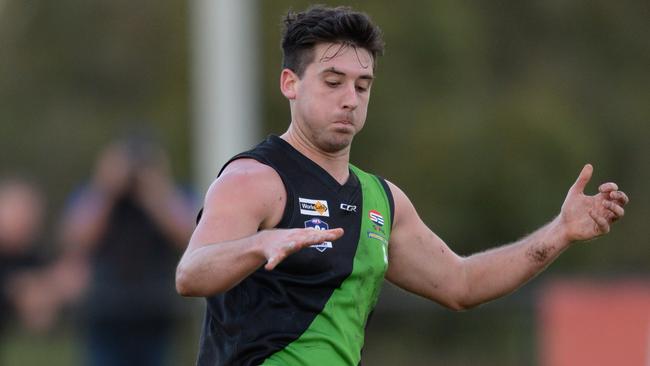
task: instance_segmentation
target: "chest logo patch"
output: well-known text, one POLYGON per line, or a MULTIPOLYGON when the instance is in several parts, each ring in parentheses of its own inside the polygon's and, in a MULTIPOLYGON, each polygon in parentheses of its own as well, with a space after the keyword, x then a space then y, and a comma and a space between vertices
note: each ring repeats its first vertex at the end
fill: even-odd
MULTIPOLYGON (((319 230, 328 230, 329 226, 326 222, 320 219, 316 218, 312 218, 312 219, 305 221, 305 228, 311 228, 319 230)), ((309 246, 316 249, 321 252, 322 252, 333 247, 332 242, 327 241, 309 246)))
POLYGON ((329 210, 327 200, 310 199, 299 197, 299 203, 300 213, 304 215, 329 217, 329 210))
POLYGON ((375 210, 371 210, 368 214, 371 221, 376 225, 380 227, 382 227, 384 224, 384 219, 382 215, 377 211, 375 210))

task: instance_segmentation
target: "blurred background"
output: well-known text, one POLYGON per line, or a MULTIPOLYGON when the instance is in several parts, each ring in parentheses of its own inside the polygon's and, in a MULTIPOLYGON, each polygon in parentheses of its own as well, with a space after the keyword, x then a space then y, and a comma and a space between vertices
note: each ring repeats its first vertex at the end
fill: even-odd
MULTIPOLYGON (((367 333, 363 362, 368 365, 561 365, 563 343, 556 340, 584 338, 569 331, 574 328, 603 337, 592 341, 592 353, 602 341, 628 356, 610 364, 650 365, 650 119, 650 4, 645 0, 611 1, 480 2, 444 1, 346 1, 347 5, 368 13, 383 30, 387 53, 379 60, 366 128, 354 142, 352 162, 389 179, 407 192, 425 222, 457 252, 464 255, 516 240, 553 218, 584 163, 592 163, 596 170, 588 191, 595 192, 598 182, 615 180, 632 199, 624 218, 608 236, 570 248, 543 274, 514 294, 467 312, 455 313, 386 285, 367 333), (578 321, 583 308, 599 304, 602 309, 578 321), (607 322, 604 318, 633 313, 631 319, 607 322)), ((172 280, 155 282, 172 275, 205 190, 205 177, 215 177, 218 170, 202 169, 197 152, 197 84, 201 78, 196 65, 196 1, 34 1, 0 0, 0 255, 2 289, 0 329, 0 365, 81 365, 112 346, 93 336, 105 324, 113 325, 109 334, 133 334, 144 325, 116 326, 134 319, 111 318, 96 307, 106 295, 121 305, 131 292, 106 284, 129 283, 147 273, 163 273, 137 285, 160 289, 138 305, 143 309, 164 309, 166 339, 152 339, 150 349, 165 349, 169 366, 194 364, 204 302, 174 297, 172 280), (122 263, 134 250, 145 259, 160 249, 136 243, 113 249, 110 233, 120 231, 130 214, 153 228, 146 235, 165 239, 165 256, 157 262, 122 263), (160 218, 161 207, 171 215, 160 218)), ((256 44, 249 58, 258 127, 249 127, 254 141, 285 131, 290 119, 288 105, 279 92, 281 18, 289 8, 304 10, 310 1, 251 1, 246 21, 254 25, 256 44)))

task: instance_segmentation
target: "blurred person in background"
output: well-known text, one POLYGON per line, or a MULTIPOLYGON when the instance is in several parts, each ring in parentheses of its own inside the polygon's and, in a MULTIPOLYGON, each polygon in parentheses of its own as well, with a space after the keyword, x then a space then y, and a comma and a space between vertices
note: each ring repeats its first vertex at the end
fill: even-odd
POLYGON ((0 332, 4 332, 5 328, 14 320, 18 320, 20 325, 32 331, 42 331, 50 327, 54 321, 59 297, 56 289, 49 275, 49 270, 46 266, 47 254, 44 239, 44 228, 45 200, 38 186, 23 178, 13 177, 0 180, 0 332))
POLYGON ((88 284, 82 293, 80 317, 86 344, 86 365, 130 365, 153 366, 166 364, 171 333, 178 314, 173 284, 174 268, 181 250, 190 236, 193 225, 193 206, 191 196, 174 185, 171 177, 169 162, 163 149, 148 137, 131 136, 110 144, 99 154, 92 180, 73 194, 63 218, 62 237, 64 248, 63 262, 71 263, 77 274, 82 277, 88 272, 88 284))
POLYGON ((198 358, 198 365, 359 365, 366 324, 385 278, 404 289, 455 310, 465 310, 512 292, 544 269, 572 244, 609 233, 611 224, 622 217, 629 198, 613 182, 602 184, 595 196, 583 192, 592 175, 593 167, 586 164, 567 194, 558 215, 547 224, 517 242, 466 257, 459 256, 422 221, 410 199, 396 185, 350 164, 351 143, 365 125, 376 60, 383 50, 381 32, 366 15, 344 7, 330 8, 316 6, 302 12, 287 14, 283 39, 284 64, 280 76, 280 90, 290 103, 291 121, 284 135, 271 136, 251 150, 233 157, 224 167, 206 194, 203 213, 177 269, 176 285, 180 295, 207 297, 207 305, 198 358))

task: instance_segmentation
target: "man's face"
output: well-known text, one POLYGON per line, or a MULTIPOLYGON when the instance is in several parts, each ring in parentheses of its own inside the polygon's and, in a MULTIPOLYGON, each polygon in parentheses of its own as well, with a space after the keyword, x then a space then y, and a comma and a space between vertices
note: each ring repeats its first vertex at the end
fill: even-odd
POLYGON ((290 98, 292 105, 292 121, 304 137, 318 148, 326 152, 337 152, 349 147, 355 134, 361 130, 365 122, 373 75, 373 59, 367 50, 341 44, 326 43, 315 45, 313 52, 313 60, 306 68, 302 77, 296 80, 294 98, 290 98))

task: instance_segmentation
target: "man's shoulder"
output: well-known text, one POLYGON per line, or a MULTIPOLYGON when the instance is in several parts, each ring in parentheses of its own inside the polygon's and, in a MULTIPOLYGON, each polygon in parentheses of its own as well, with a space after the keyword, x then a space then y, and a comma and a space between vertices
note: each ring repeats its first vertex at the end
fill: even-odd
POLYGON ((283 184, 279 175, 274 168, 268 165, 251 158, 244 157, 232 161, 225 167, 215 183, 225 183, 237 185, 253 185, 257 186, 262 185, 272 185, 275 183, 283 184))
POLYGON ((208 190, 204 205, 204 214, 223 214, 233 216, 245 214, 258 218, 262 227, 272 227, 267 222, 275 223, 280 221, 286 199, 285 188, 279 175, 273 168, 250 158, 241 158, 233 161, 226 166, 221 174, 212 184, 208 190))

